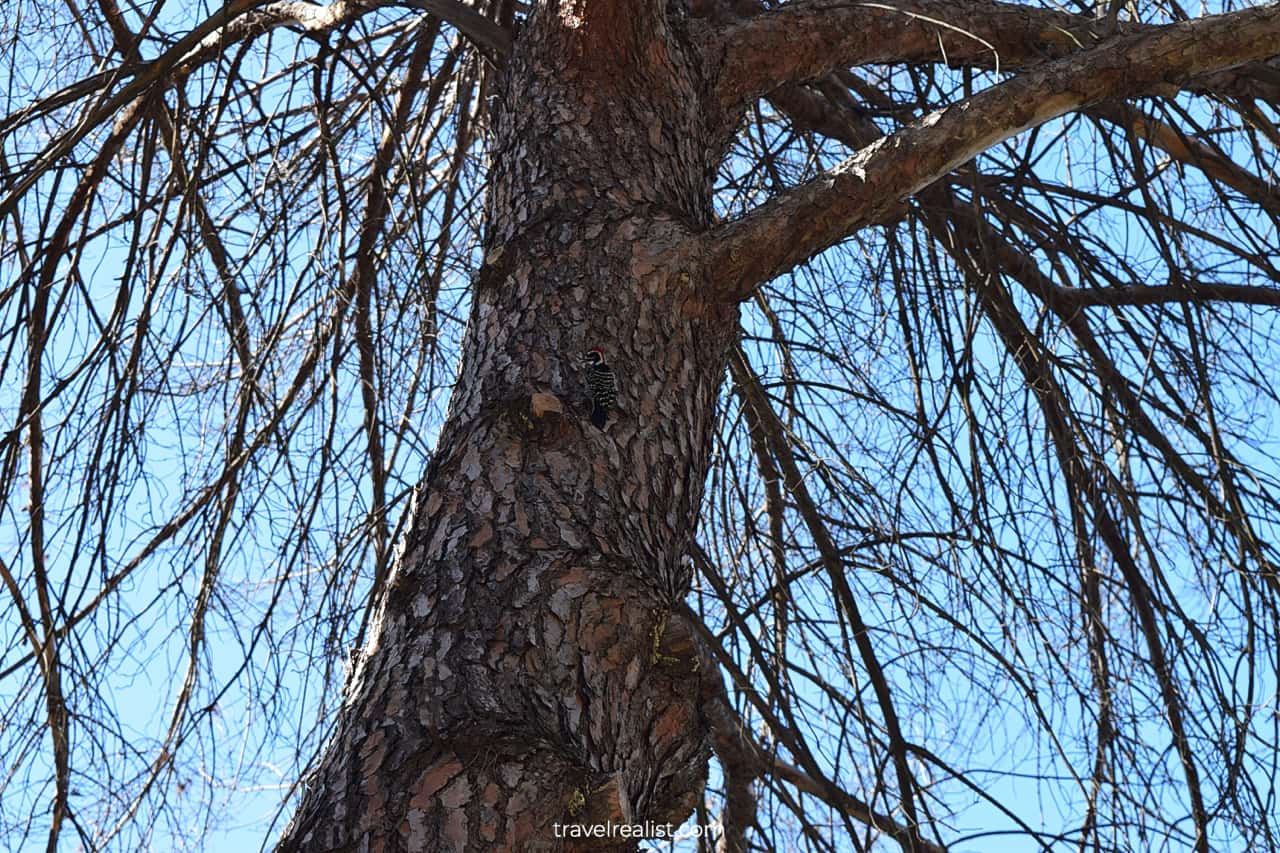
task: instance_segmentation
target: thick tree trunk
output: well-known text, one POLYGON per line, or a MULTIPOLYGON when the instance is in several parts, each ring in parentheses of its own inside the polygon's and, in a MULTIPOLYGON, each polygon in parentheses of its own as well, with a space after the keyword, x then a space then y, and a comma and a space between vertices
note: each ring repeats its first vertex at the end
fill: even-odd
MULTIPOLYGON (((368 644, 352 676, 339 726, 279 850, 495 850, 574 849, 552 824, 682 822, 702 793, 709 741, 698 708, 698 678, 686 632, 670 609, 688 588, 681 567, 694 528, 708 461, 717 391, 736 324, 735 307, 701 301, 706 275, 685 247, 710 224, 710 184, 718 154, 689 20, 659 0, 561 0, 540 6, 517 41, 498 109, 490 188, 486 262, 478 278, 455 397, 368 644), (580 354, 599 345, 619 373, 619 410, 605 432, 588 420, 580 354)), ((579 849, 610 849, 597 839, 579 849)))

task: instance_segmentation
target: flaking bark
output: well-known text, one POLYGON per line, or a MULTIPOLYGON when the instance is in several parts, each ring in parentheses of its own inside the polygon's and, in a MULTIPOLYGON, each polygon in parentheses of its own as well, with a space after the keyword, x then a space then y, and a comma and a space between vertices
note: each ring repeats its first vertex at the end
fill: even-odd
MULTIPOLYGON (((737 324, 737 303, 764 281, 892 212, 910 195, 985 148, 1025 128, 1108 97, 1161 90, 1280 51, 1276 6, 1120 36, 1068 61, 1047 62, 861 150, 846 163, 734 223, 713 225, 710 183, 742 103, 774 86, 869 56, 795 57, 760 68, 791 12, 768 16, 735 31, 731 13, 713 17, 721 32, 661 0, 563 0, 538 5, 513 44, 495 121, 484 264, 479 272, 455 395, 403 546, 348 690, 337 731, 279 850, 550 850, 634 848, 634 841, 575 843, 553 832, 555 823, 681 823, 702 795, 710 738, 699 704, 699 672, 676 606, 687 587, 682 560, 690 547, 709 458, 716 398, 737 324), (619 413, 606 432, 590 427, 579 353, 600 346, 619 374, 619 413)), ((934 30, 916 21, 876 43, 874 59, 911 58, 934 30)), ((811 28, 845 13, 843 4, 795 3, 811 28)), ((906 849, 926 849, 913 820, 898 836, 906 849)), ((912 782, 902 755, 897 779, 908 806, 912 782)))
POLYGON ((532 17, 511 58, 496 124, 485 264, 478 279, 455 395, 405 543, 350 687, 338 731, 279 850, 493 850, 574 849, 551 826, 579 822, 682 823, 701 794, 709 748, 693 656, 669 655, 673 603, 688 590, 680 569, 696 520, 708 460, 717 393, 736 322, 735 307, 702 302, 706 276, 685 249, 710 225, 710 181, 717 157, 687 22, 668 19, 659 3, 553 3, 532 17), (619 371, 619 412, 606 433, 590 425, 579 355, 598 345, 619 371), (563 413, 541 404, 549 393, 563 402, 563 413))

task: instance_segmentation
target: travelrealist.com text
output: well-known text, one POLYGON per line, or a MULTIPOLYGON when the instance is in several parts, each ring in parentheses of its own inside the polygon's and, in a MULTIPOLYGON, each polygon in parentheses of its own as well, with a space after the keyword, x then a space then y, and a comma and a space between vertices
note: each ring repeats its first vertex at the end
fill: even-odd
MULTIPOLYGON (((656 823, 648 821, 642 823, 618 823, 610 822, 595 824, 552 824, 555 838, 586 839, 638 839, 669 838, 673 837, 678 826, 668 823, 656 823)), ((703 827, 693 826, 688 829, 689 837, 695 837, 701 833, 703 827)))

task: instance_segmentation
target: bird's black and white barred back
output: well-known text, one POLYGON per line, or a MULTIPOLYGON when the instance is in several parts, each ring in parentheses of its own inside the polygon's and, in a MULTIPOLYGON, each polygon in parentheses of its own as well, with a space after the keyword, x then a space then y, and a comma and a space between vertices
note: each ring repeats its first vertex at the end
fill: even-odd
POLYGON ((606 361, 601 347, 594 347, 585 354, 588 370, 586 380, 592 403, 591 420, 596 427, 603 430, 611 410, 615 408, 617 397, 617 385, 614 371, 606 361))

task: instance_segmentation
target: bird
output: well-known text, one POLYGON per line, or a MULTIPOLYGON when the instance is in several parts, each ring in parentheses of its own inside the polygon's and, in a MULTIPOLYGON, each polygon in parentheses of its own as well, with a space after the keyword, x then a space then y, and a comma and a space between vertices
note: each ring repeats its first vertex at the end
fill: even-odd
POLYGON ((598 429, 604 429, 610 410, 616 406, 617 390, 615 373, 605 359, 603 349, 597 346, 585 353, 587 368, 586 384, 590 394, 592 404, 591 421, 598 429))

